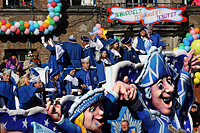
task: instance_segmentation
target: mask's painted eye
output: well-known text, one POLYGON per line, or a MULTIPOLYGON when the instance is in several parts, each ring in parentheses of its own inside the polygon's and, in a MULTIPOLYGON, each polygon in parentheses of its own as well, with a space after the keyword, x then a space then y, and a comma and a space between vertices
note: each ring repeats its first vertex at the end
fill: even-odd
POLYGON ((160 90, 163 90, 164 89, 163 84, 161 81, 159 84, 158 82, 158 86, 160 90))
POLYGON ((168 78, 167 80, 168 84, 172 85, 172 81, 171 78, 168 78))
POLYGON ((89 110, 90 112, 94 112, 96 108, 95 106, 91 107, 89 110))

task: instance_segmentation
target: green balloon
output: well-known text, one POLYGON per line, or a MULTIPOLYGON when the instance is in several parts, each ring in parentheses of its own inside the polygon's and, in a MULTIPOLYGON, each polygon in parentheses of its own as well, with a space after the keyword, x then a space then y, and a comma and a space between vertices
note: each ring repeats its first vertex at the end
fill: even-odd
POLYGON ((24 26, 24 22, 25 21, 21 20, 19 22, 21 26, 24 26))
POLYGON ((179 49, 185 49, 184 46, 179 46, 178 50, 179 49))
POLYGON ((57 6, 62 7, 62 3, 57 3, 57 6))
POLYGON ((62 9, 58 6, 57 5, 54 9, 55 12, 59 13, 61 10, 62 9))
POLYGON ((12 27, 14 24, 14 22, 11 22, 12 27))
POLYGON ((52 34, 54 32, 50 31, 49 30, 49 34, 52 34))
POLYGON ((21 32, 25 31, 26 28, 24 26, 20 26, 20 30, 21 32))
POLYGON ((120 42, 120 38, 117 38, 119 42, 120 42))
POLYGON ((32 25, 36 28, 34 29, 38 29, 40 25, 38 25, 40 24, 36 22, 37 23, 35 23, 32 25))
POLYGON ((180 43, 179 46, 179 47, 182 46, 184 47, 185 46, 184 43, 180 43))
POLYGON ((61 14, 59 13, 55 13, 55 16, 59 16, 61 14))
POLYGON ((32 31, 29 33, 30 36, 34 34, 32 31))
POLYGON ((54 20, 50 20, 50 25, 54 26, 55 25, 55 21, 54 20))
POLYGON ((23 31, 22 33, 21 31, 20 36, 24 35, 23 31))
POLYGON ((186 39, 187 38, 192 35, 189 33, 187 33, 186 35, 186 39))
POLYGON ((1 35, 4 35, 6 33, 3 31, 1 31, 1 35))

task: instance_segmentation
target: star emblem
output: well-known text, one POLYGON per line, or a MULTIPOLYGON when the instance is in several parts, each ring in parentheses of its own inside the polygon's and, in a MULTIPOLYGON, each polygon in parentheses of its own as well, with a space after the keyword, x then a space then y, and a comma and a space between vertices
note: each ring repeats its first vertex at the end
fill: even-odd
POLYGON ((128 72, 130 74, 132 72, 130 68, 128 72))
POLYGON ((184 121, 184 125, 186 125, 186 121, 184 121))
POLYGON ((187 131, 190 132, 190 130, 191 129, 187 128, 187 131))
POLYGON ((14 116, 13 119, 13 121, 17 122, 16 121, 16 116, 14 116))
POLYGON ((43 125, 46 125, 48 128, 49 121, 48 123, 48 119, 45 121, 44 119, 45 124, 43 125))
POLYGON ((182 115, 186 116, 186 112, 184 111, 183 110, 182 115))
POLYGON ((8 121, 5 123, 2 122, 2 124, 5 128, 6 129, 7 129, 6 126, 8 122, 8 121))
POLYGON ((55 132, 57 130, 56 127, 53 127, 53 131, 55 132))
POLYGON ((176 60, 178 59, 174 59, 172 63, 174 64, 179 61, 176 60))
POLYGON ((133 79, 131 79, 131 82, 133 82, 133 79))
POLYGON ((28 123, 26 118, 25 121, 22 121, 23 125, 22 129, 23 127, 27 128, 27 125, 28 123))

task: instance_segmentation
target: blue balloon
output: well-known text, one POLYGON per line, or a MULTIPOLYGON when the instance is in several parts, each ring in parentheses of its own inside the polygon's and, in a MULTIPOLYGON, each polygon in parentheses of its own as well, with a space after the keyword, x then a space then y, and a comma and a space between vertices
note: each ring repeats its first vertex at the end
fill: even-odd
POLYGON ((52 3, 54 1, 52 0, 48 0, 48 3, 52 3))
POLYGON ((49 30, 47 29, 44 30, 44 35, 45 35, 49 34, 49 30))
POLYGON ((43 32, 40 32, 39 35, 43 35, 43 32))
POLYGON ((32 25, 30 25, 29 30, 33 32, 35 29, 36 28, 32 25))
POLYGON ((34 23, 31 19, 29 22, 30 25, 33 25, 34 23))
POLYGON ((198 38, 200 37, 199 34, 195 34, 199 37, 198 38))
POLYGON ((54 29, 55 28, 51 25, 49 25, 48 29, 49 31, 53 31, 54 29))
POLYGON ((185 38, 183 39, 183 43, 185 43, 185 41, 189 41, 187 40, 189 39, 185 38))
POLYGON ((49 12, 53 12, 54 10, 54 8, 50 6, 48 9, 49 12))
POLYGON ((56 21, 56 25, 60 25, 61 23, 60 19, 57 23, 56 21))
POLYGON ((189 41, 185 41, 184 44, 186 46, 190 46, 190 42, 189 41))
POLYGON ((61 1, 59 0, 54 0, 54 2, 59 3, 61 1))
POLYGON ((15 24, 17 21, 14 21, 15 24))
POLYGON ((54 12, 50 12, 49 15, 50 18, 52 18, 56 15, 55 14, 54 12))
POLYGON ((10 36, 13 36, 14 34, 14 32, 12 32, 11 31, 10 36))
POLYGON ((99 28, 95 26, 93 29, 93 31, 95 31, 99 30, 99 28))
POLYGON ((190 46, 185 46, 185 49, 188 53, 190 50, 190 46))
POLYGON ((188 39, 188 41, 193 41, 193 37, 191 36, 189 36, 188 39))

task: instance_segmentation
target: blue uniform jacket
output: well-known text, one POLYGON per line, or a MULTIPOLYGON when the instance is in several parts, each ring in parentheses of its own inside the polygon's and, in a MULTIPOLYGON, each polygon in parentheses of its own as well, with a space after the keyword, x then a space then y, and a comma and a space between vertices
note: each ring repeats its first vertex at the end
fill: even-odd
POLYGON ((95 54, 95 50, 93 48, 87 47, 89 48, 84 48, 83 51, 84 56, 83 57, 85 58, 89 56, 90 56, 89 62, 90 60, 90 66, 96 66, 95 54))
MULTIPOLYGON (((117 62, 122 61, 122 57, 117 56, 113 55, 115 54, 110 51, 112 50, 108 50, 108 55, 109 59, 112 64, 116 64, 117 62)), ((121 51, 121 50, 120 49, 120 51, 121 51)), ((122 56, 122 55, 121 54, 121 56, 122 56)))
POLYGON ((166 47, 166 45, 159 34, 157 33, 153 33, 150 38, 153 40, 153 46, 156 46, 158 48, 161 46, 166 47))
POLYGON ((135 48, 131 48, 130 52, 126 47, 121 49, 124 49, 122 50, 121 50, 121 54, 123 58, 123 60, 128 60, 134 63, 136 63, 140 62, 140 61, 139 57, 134 49, 135 48))
POLYGON ((136 47, 137 49, 145 51, 144 41, 139 37, 137 37, 138 41, 138 43, 136 47))

